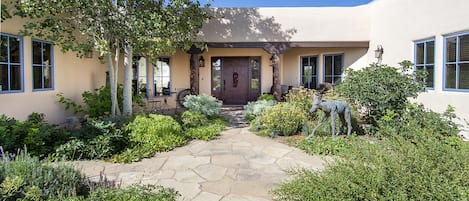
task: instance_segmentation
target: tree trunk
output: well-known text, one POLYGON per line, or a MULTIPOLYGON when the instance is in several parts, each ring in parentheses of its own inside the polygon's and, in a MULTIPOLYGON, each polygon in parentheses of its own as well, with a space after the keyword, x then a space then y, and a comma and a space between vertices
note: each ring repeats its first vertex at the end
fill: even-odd
POLYGON ((191 93, 194 94, 199 94, 199 66, 198 55, 196 54, 191 54, 190 61, 190 83, 191 93))
POLYGON ((133 50, 131 46, 127 44, 124 48, 124 73, 123 94, 123 115, 127 116, 131 116, 132 114, 132 70, 133 58, 132 60, 133 54, 133 50))
POLYGON ((276 100, 279 101, 281 100, 281 94, 280 75, 279 58, 278 54, 274 53, 272 56, 273 68, 273 95, 276 100))
POLYGON ((120 111, 117 96, 117 88, 118 68, 119 55, 120 53, 118 47, 115 51, 114 60, 112 58, 113 55, 110 53, 107 54, 107 58, 109 73, 109 83, 111 98, 111 117, 120 116, 120 111))
POLYGON ((115 110, 117 102, 117 91, 114 86, 115 86, 115 77, 114 66, 111 53, 109 53, 107 54, 107 58, 109 77, 109 83, 111 99, 111 109, 110 107, 111 112, 111 116, 114 117, 116 116, 116 110, 115 110))

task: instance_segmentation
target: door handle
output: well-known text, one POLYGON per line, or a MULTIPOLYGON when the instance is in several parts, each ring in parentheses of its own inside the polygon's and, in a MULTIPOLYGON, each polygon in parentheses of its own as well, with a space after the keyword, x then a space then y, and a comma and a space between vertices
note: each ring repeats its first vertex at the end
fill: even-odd
POLYGON ((225 92, 226 88, 226 80, 223 80, 223 89, 225 92))

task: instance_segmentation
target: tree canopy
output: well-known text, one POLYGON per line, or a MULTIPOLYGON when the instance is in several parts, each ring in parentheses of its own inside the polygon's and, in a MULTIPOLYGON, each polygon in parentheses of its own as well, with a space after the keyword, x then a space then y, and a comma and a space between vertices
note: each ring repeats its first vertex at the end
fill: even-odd
MULTIPOLYGON (((111 89, 111 94, 113 105, 111 109, 111 115, 120 113, 116 94, 120 51, 124 49, 124 79, 124 105, 129 102, 126 98, 131 98, 130 82, 127 78, 131 76, 132 55, 136 54, 149 57, 156 57, 163 54, 168 55, 172 54, 179 48, 186 50, 193 44, 199 41, 197 36, 205 21, 212 17, 208 10, 209 4, 203 6, 196 0, 51 0, 47 1, 37 0, 28 0, 16 1, 12 0, 4 5, 14 5, 14 15, 30 19, 24 25, 19 34, 36 37, 51 41, 60 46, 62 51, 75 51, 79 57, 89 54, 94 49, 108 64, 111 89)), ((124 107, 124 111, 131 109, 128 105, 124 107)))

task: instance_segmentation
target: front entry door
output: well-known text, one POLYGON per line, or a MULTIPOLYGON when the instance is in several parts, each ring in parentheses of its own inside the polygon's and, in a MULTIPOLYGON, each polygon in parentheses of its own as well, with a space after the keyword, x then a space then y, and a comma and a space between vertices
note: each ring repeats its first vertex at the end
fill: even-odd
POLYGON ((222 69, 222 99, 225 104, 246 104, 248 100, 249 88, 249 57, 227 57, 223 58, 222 69))

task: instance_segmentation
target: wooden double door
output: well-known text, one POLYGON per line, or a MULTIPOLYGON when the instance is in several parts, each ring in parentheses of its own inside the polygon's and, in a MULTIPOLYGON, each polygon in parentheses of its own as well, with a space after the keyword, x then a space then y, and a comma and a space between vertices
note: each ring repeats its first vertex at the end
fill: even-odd
POLYGON ((261 92, 260 87, 260 57, 216 57, 212 59, 212 95, 223 101, 224 104, 240 105, 245 104, 249 101, 252 101, 257 99, 261 92))

